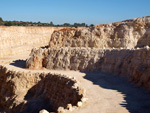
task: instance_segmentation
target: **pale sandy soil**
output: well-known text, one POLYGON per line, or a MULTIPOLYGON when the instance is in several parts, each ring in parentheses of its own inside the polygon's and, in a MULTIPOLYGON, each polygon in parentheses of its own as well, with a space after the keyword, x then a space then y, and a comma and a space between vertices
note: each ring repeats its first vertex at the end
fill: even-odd
MULTIPOLYGON (((79 81, 80 86, 86 89, 86 96, 89 100, 87 102, 83 104, 83 106, 73 111, 72 113, 130 113, 150 113, 150 93, 149 93, 145 90, 141 88, 137 88, 136 85, 132 84, 125 78, 114 75, 97 72, 88 72, 70 71, 42 70, 29 70, 21 68, 25 63, 25 61, 14 61, 13 63, 9 63, 12 61, 5 59, 5 62, 3 58, 3 63, 4 63, 7 62, 5 65, 10 68, 14 70, 23 71, 38 72, 42 72, 49 73, 47 72, 64 74, 70 76, 75 77, 77 81, 79 81)), ((22 58, 25 59, 25 58, 26 57, 22 58)))

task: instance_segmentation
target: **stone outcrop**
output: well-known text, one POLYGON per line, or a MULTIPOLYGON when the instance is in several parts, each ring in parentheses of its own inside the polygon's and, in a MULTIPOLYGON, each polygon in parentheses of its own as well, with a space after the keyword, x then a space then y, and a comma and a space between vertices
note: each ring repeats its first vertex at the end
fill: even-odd
POLYGON ((51 39, 49 43, 49 47, 59 47, 83 47, 102 48, 132 48, 139 47, 150 46, 150 17, 140 17, 142 18, 138 18, 124 21, 113 23, 108 24, 98 25, 94 27, 85 28, 81 29, 70 28, 66 29, 57 30, 52 34, 51 39))
POLYGON ((58 107, 62 107, 65 109, 63 110, 68 109, 67 106, 69 105, 73 106, 77 106, 78 102, 82 101, 85 95, 85 92, 81 92, 83 89, 79 87, 79 86, 77 82, 74 78, 68 77, 64 75, 53 74, 49 73, 44 73, 18 72, 7 69, 5 66, 0 66, 0 108, 1 108, 8 113, 19 113, 17 112, 26 113, 34 113, 38 112, 43 109, 45 109, 50 112, 53 111, 57 111, 58 107))
POLYGON ((27 60, 26 67, 30 69, 40 69, 44 67, 45 68, 50 69, 65 70, 69 69, 70 70, 91 71, 102 71, 108 73, 119 74, 127 77, 131 80, 135 81, 136 82, 140 85, 150 90, 150 51, 149 47, 144 47, 146 48, 138 49, 110 49, 101 49, 81 48, 61 48, 43 49, 33 50, 31 54, 31 57, 27 60))

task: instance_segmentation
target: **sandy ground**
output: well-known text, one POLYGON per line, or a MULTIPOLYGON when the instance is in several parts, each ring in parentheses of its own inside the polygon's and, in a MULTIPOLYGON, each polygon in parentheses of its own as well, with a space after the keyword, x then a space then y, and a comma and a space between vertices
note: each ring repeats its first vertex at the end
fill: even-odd
POLYGON ((10 68, 14 70, 23 71, 38 72, 42 72, 49 73, 47 72, 64 74, 70 76, 75 77, 77 81, 79 81, 80 86, 86 89, 86 96, 89 100, 87 102, 83 104, 83 106, 71 112, 74 113, 150 113, 150 93, 145 90, 141 88, 139 88, 134 84, 130 83, 126 78, 118 76, 119 75, 113 75, 104 73, 96 72, 86 72, 72 71, 42 70, 32 70, 22 69, 25 65, 25 58, 24 56, 23 60, 14 60, 14 59, 11 61, 7 59, 3 60, 5 59, 0 60, 0 63, 6 63, 5 65, 10 68))

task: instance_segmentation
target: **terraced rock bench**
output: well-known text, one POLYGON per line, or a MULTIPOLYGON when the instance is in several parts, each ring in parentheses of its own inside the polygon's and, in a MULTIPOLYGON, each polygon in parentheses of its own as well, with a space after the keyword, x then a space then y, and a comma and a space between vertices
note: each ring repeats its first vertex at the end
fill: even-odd
POLYGON ((7 67, 1 65, 0 68, 0 99, 1 97, 0 103, 0 107, 5 111, 8 113, 17 113, 19 112, 24 113, 28 112, 29 113, 38 113, 40 110, 45 109, 50 112, 55 111, 55 112, 59 111, 59 112, 67 110, 72 110, 81 105, 83 100, 84 100, 85 94, 84 89, 80 88, 80 87, 75 79, 64 75, 55 74, 47 73, 34 73, 28 72, 30 73, 22 72, 15 72, 17 71, 7 69, 7 67))
POLYGON ((52 70, 71 70, 90 71, 94 71, 103 72, 120 75, 127 77, 128 77, 128 79, 133 81, 137 83, 140 86, 142 86, 150 90, 150 49, 148 46, 144 48, 134 49, 111 49, 81 48, 58 48, 38 49, 33 49, 26 63, 26 67, 30 69, 39 69, 46 68, 52 70))

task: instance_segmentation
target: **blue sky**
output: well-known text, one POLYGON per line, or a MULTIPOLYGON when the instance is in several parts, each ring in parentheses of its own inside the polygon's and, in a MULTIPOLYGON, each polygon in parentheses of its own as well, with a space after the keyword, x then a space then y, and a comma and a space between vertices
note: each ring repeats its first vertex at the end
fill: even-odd
POLYGON ((128 19, 140 17, 145 16, 150 16, 150 0, 0 0, 0 17, 2 17, 4 21, 5 20, 32 21, 37 22, 39 21, 44 22, 48 22, 53 21, 54 24, 57 24, 70 23, 72 24, 76 22, 80 23, 95 24, 100 24, 114 22, 128 19))

